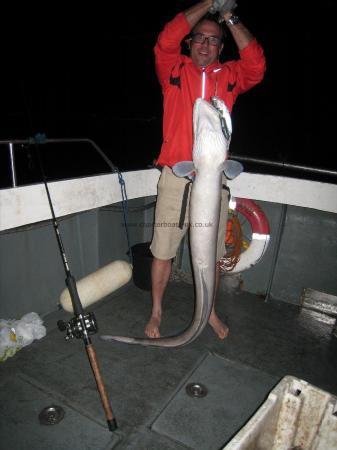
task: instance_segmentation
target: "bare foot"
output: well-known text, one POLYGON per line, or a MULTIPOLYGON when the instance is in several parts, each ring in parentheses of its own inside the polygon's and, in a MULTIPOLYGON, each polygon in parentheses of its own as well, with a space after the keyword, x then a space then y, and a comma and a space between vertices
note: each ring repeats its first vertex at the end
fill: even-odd
POLYGON ((151 316, 151 317, 146 326, 144 331, 146 336, 147 336, 150 338, 158 338, 160 337, 160 333, 159 328, 161 321, 161 317, 155 316, 151 316))
POLYGON ((211 314, 210 318, 209 319, 209 323, 219 338, 223 340, 227 337, 229 333, 229 329, 226 325, 222 323, 216 314, 211 314))

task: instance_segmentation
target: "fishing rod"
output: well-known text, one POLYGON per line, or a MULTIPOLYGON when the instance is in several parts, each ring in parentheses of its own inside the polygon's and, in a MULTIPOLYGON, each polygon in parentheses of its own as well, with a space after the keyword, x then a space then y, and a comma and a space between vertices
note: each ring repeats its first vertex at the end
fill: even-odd
POLYGON ((75 316, 67 323, 61 320, 56 323, 60 331, 66 331, 65 339, 68 341, 74 338, 83 339, 88 358, 93 372, 105 414, 109 430, 112 432, 117 429, 117 423, 112 411, 111 405, 107 393, 100 370, 96 353, 92 344, 90 336, 98 332, 97 322, 94 313, 91 312, 85 313, 79 296, 75 279, 70 270, 62 240, 57 219, 55 213, 50 194, 43 166, 38 143, 35 142, 35 149, 38 161, 39 168, 41 173, 47 196, 49 205, 51 211, 53 227, 55 232, 66 276, 65 282, 69 292, 75 316))

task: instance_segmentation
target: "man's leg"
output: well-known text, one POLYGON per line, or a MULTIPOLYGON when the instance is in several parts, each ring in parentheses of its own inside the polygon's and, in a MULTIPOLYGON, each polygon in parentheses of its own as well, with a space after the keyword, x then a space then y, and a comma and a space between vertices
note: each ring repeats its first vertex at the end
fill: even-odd
MULTIPOLYGON (((152 311, 151 316, 145 328, 145 334, 151 338, 156 338, 160 337, 159 327, 161 322, 162 304, 162 299, 170 277, 172 264, 172 260, 175 256, 180 243, 188 228, 186 223, 181 230, 178 226, 181 212, 182 202, 185 187, 188 182, 186 179, 176 177, 168 167, 164 167, 158 185, 158 192, 155 215, 154 234, 150 248, 153 255, 153 259, 151 272, 152 280, 152 311)), ((188 217, 188 211, 186 211, 186 217, 188 217)))
MULTIPOLYGON (((224 256, 226 250, 225 247, 225 240, 227 224, 228 208, 228 192, 223 188, 222 195, 222 199, 220 215, 219 228, 217 248, 217 262, 224 256)), ((216 282, 214 298, 213 305, 209 320, 209 323, 213 329, 220 339, 225 339, 229 333, 229 329, 227 325, 223 324, 216 314, 215 309, 215 300, 217 292, 219 287, 220 279, 220 271, 219 264, 216 264, 216 282)))
POLYGON ((163 260, 153 257, 152 268, 151 272, 152 280, 152 311, 150 319, 147 324, 145 328, 145 333, 148 337, 153 338, 160 338, 160 333, 159 329, 161 321, 162 305, 162 301, 165 290, 168 283, 171 271, 172 261, 170 260, 163 260))

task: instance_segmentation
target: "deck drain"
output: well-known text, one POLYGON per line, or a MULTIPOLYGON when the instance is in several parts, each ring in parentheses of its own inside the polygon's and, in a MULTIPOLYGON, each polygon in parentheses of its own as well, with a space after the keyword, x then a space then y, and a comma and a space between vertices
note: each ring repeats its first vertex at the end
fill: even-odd
POLYGON ((64 409, 59 406, 55 405, 52 405, 45 408, 40 412, 39 416, 39 420, 42 425, 53 425, 57 424, 64 418, 65 414, 65 413, 64 409))
POLYGON ((199 383, 191 383, 186 386, 186 392, 189 396, 197 398, 201 398, 206 396, 208 394, 208 390, 207 389, 203 384, 199 383))

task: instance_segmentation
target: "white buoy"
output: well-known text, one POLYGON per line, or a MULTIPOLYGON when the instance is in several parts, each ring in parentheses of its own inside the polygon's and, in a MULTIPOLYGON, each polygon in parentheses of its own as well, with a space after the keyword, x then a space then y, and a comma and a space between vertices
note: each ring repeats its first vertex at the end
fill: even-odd
MULTIPOLYGON (((121 260, 117 260, 106 265, 76 282, 78 292, 81 303, 84 308, 96 302, 126 284, 132 278, 132 267, 128 262, 121 260)), ((65 311, 73 313, 73 309, 71 299, 68 288, 65 288, 60 295, 60 304, 65 311)))

